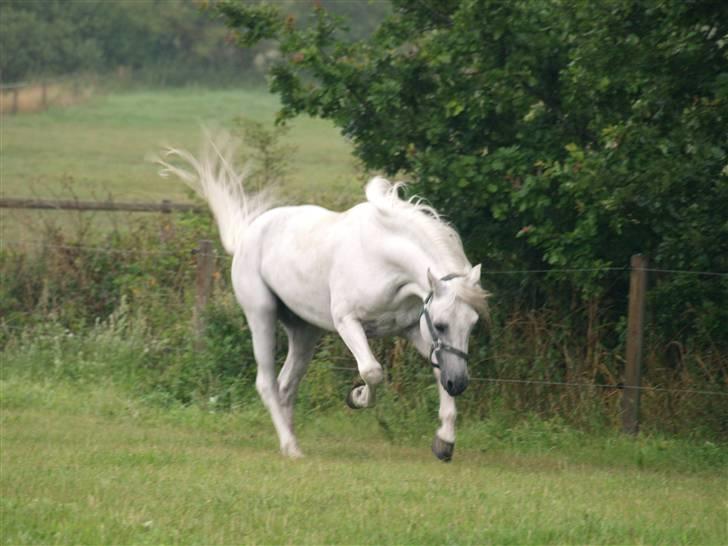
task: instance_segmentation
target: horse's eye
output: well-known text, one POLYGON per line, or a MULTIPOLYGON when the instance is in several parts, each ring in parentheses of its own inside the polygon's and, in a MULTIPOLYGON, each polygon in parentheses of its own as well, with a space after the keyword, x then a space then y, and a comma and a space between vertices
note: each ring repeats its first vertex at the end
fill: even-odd
POLYGON ((446 333, 448 328, 447 324, 441 323, 437 323, 435 324, 435 328, 439 333, 443 334, 446 333))

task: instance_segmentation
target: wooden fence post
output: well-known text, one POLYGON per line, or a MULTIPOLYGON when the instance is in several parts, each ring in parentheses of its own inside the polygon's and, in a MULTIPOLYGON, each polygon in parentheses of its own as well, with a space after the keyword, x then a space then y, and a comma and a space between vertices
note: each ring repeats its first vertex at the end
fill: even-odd
POLYGON ((196 285, 196 290, 195 305, 193 315, 195 342, 196 348, 200 349, 202 345, 204 330, 204 310, 208 302, 211 290, 214 259, 211 240, 200 240, 197 252, 196 285))
POLYGON ((622 429, 624 433, 636 435, 639 430, 639 416, 640 402, 641 370, 644 316, 648 261, 646 257, 641 255, 632 255, 631 260, 631 265, 626 353, 626 363, 622 401, 622 429))

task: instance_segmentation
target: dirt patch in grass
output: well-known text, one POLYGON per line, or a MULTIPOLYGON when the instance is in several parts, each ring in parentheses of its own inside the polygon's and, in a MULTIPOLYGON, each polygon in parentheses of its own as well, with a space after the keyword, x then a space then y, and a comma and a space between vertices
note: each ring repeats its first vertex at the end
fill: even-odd
POLYGON ((57 106, 64 107, 84 102, 90 98, 95 92, 95 86, 88 82, 77 80, 66 80, 57 82, 29 84, 25 86, 5 89, 0 93, 0 111, 1 115, 30 113, 42 111, 51 106, 57 106))

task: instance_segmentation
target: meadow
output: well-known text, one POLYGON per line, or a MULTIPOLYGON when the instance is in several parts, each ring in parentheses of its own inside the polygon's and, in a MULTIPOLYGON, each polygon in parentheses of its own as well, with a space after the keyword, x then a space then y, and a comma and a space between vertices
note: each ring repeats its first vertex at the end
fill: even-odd
MULTIPOLYGON (((175 180, 161 179, 147 157, 168 145, 197 151, 202 138, 201 126, 239 129, 238 118, 260 123, 272 130, 278 105, 276 98, 262 89, 242 90, 209 90, 201 88, 182 88, 173 90, 133 91, 94 95, 85 102, 64 107, 56 106, 42 112, 3 116, 0 149, 3 159, 0 165, 0 194, 4 197, 30 197, 52 199, 106 200, 110 197, 117 201, 160 202, 164 198, 178 203, 189 201, 190 196, 184 185, 175 180)), ((300 118, 290 124, 290 131, 280 139, 291 151, 286 159, 292 168, 278 189, 282 199, 289 203, 324 202, 337 208, 346 208, 358 199, 364 181, 351 154, 351 147, 330 123, 310 118, 300 118)), ((42 212, 4 211, 0 229, 7 240, 19 236, 41 219, 67 226, 74 222, 74 214, 59 212, 42 212)), ((96 213, 95 220, 105 230, 117 217, 96 213)), ((247 158, 241 153, 241 165, 247 158)))
MULTIPOLYGON (((183 199, 187 196, 181 184, 158 178, 155 167, 144 159, 166 144, 197 151, 201 140, 201 125, 234 129, 234 119, 240 117, 272 126, 278 106, 276 98, 262 89, 218 91, 192 87, 161 91, 135 91, 96 95, 84 103, 65 107, 54 107, 45 112, 4 117, 0 150, 4 157, 2 172, 4 196, 23 197, 58 192, 65 179, 80 198, 103 197, 110 193, 119 200, 138 200, 183 199)), ((350 193, 363 183, 355 180, 354 163, 348 144, 328 122, 309 118, 300 118, 291 124, 291 130, 284 140, 295 147, 291 161, 296 167, 283 190, 298 197, 316 198, 318 192, 350 193)))
MULTIPOLYGON (((65 249, 39 262, 5 253, 0 303, 15 314, 0 321, 3 349, 0 370, 0 544, 32 544, 728 544, 728 447, 701 434, 671 435, 648 430, 636 438, 618 434, 613 422, 589 413, 598 397, 555 389, 525 391, 507 407, 508 391, 474 385, 463 395, 454 462, 443 465, 428 449, 437 423, 436 392, 432 383, 404 369, 416 362, 395 345, 376 346, 390 374, 375 410, 352 412, 343 400, 356 374, 332 370, 331 365, 353 366, 344 349, 326 337, 302 387, 297 412, 298 431, 306 458, 293 462, 279 457, 273 426, 254 392, 249 343, 242 318, 222 279, 210 310, 205 348, 195 347, 189 335, 194 267, 189 248, 210 219, 180 216, 174 244, 159 241, 158 215, 150 215, 144 228, 122 229, 108 255, 65 249), (522 401, 544 394, 563 416, 538 412, 522 401), (25 294, 40 288, 36 278, 16 283, 17 274, 48 274, 42 298, 25 294), (568 415, 576 407, 583 415, 568 415)), ((197 149, 201 122, 232 128, 238 115, 271 126, 277 102, 262 90, 218 91, 191 89, 113 93, 68 107, 2 119, 2 196, 80 197, 148 201, 190 199, 179 183, 160 179, 144 157, 164 143, 197 149)), ((363 177, 351 156, 349 144, 327 122, 299 118, 284 140, 294 147, 291 172, 280 191, 291 202, 319 202, 342 208, 359 199, 363 177)), ((38 220, 62 214, 2 211, 2 241, 37 236, 38 220)), ((496 331, 491 338, 493 354, 522 353, 527 366, 550 357, 552 348, 526 347, 496 331)), ((100 225, 112 215, 96 215, 100 225)))
POLYGON ((465 426, 453 464, 436 462, 428 451, 428 437, 394 442, 383 434, 372 413, 356 413, 343 409, 304 418, 299 429, 306 458, 292 462, 277 455, 274 434, 263 409, 258 404, 230 413, 179 406, 158 409, 106 385, 30 384, 10 379, 2 383, 2 471, 1 482, 2 544, 586 544, 725 544, 726 538, 725 458, 714 445, 691 446, 667 439, 584 436, 548 423, 536 422, 496 431, 495 423, 465 426))

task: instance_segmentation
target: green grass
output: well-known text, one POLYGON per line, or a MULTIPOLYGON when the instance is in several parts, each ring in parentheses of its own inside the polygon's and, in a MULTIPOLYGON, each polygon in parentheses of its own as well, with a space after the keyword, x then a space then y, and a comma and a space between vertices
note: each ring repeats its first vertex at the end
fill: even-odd
MULTIPOLYGON (((652 435, 630 438, 601 427, 585 433, 561 422, 492 410, 485 419, 460 419, 454 462, 443 465, 430 454, 429 443, 437 426, 436 407, 424 401, 414 406, 391 385, 383 385, 376 409, 357 412, 346 409, 338 383, 325 380, 326 355, 319 355, 303 382, 297 416, 300 441, 307 458, 295 462, 281 458, 270 419, 254 393, 253 378, 229 411, 217 411, 208 398, 219 391, 204 389, 184 406, 165 391, 194 371, 177 365, 182 355, 171 353, 164 359, 168 334, 151 332, 142 316, 121 309, 114 317, 73 335, 52 320, 7 341, 0 371, 0 544, 450 544, 725 544, 728 453, 725 444, 652 435), (322 389, 326 404, 317 404, 314 394, 322 389)), ((470 390, 458 402, 464 416, 474 401, 470 390)), ((199 350, 193 356, 203 360, 211 355, 199 350)))
MULTIPOLYGON (((164 199, 187 202, 188 198, 184 185, 178 181, 160 178, 155 167, 144 159, 166 144, 197 151, 201 138, 201 124, 233 128, 233 118, 240 116, 272 126, 278 106, 277 99, 264 90, 212 90, 185 88, 173 90, 138 91, 95 96, 87 102, 64 108, 56 107, 44 112, 3 117, 0 127, 0 194, 4 197, 27 197, 67 199, 73 194, 82 199, 105 199, 111 194, 116 201, 158 202, 164 199)), ((287 202, 318 202, 343 209, 360 198, 363 181, 357 173, 350 145, 330 123, 302 116, 293 121, 285 142, 294 146, 296 151, 290 160, 293 170, 280 191, 287 202)), ((61 223, 67 225, 73 221, 74 215, 51 212, 27 212, 3 210, 2 235, 11 239, 35 230, 40 221, 62 218, 61 223)), ((111 221, 107 214, 95 214, 100 226, 108 226, 111 221)))
POLYGON ((438 463, 428 451, 428 438, 393 443, 380 434, 373 412, 354 413, 344 409, 304 418, 300 432, 307 458, 295 462, 277 456, 274 434, 260 403, 233 413, 211 413, 195 407, 155 408, 110 387, 34 383, 12 379, 1 382, 2 421, 1 481, 2 544, 212 544, 259 543, 436 544, 457 543, 542 544, 724 544, 727 539, 725 454, 647 439, 635 442, 621 437, 580 436, 580 447, 567 432, 552 434, 549 443, 537 440, 539 427, 533 424, 526 443, 484 436, 484 428, 465 426, 463 447, 458 446, 453 464, 438 463), (654 448, 654 455, 641 461, 637 454, 654 448))
MULTIPOLYGON (((0 151, 4 157, 2 167, 3 193, 9 196, 31 196, 33 191, 57 191, 64 180, 68 180, 81 197, 103 196, 110 191, 117 199, 155 200, 163 198, 183 199, 185 195, 181 184, 160 179, 154 166, 144 160, 146 155, 157 151, 165 143, 197 150, 201 137, 200 124, 231 127, 233 118, 239 116, 272 125, 278 106, 276 98, 263 90, 215 91, 191 88, 173 90, 140 91, 97 96, 89 102, 65 108, 53 108, 45 112, 3 118, 0 151)), ((355 179, 350 146, 329 122, 303 117, 291 122, 292 129, 287 141, 298 148, 291 162, 296 167, 285 190, 301 195, 356 190, 361 183, 355 179)))

